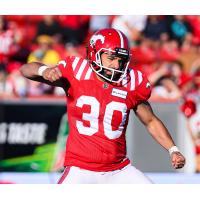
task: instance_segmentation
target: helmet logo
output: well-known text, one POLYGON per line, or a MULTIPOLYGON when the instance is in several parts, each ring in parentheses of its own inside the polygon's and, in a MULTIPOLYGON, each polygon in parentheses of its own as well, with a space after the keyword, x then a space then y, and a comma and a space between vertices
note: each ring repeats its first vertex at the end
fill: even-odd
POLYGON ((102 44, 104 43, 105 39, 105 37, 103 35, 99 34, 97 35, 93 35, 90 41, 90 46, 94 46, 95 45, 97 40, 100 40, 102 44))

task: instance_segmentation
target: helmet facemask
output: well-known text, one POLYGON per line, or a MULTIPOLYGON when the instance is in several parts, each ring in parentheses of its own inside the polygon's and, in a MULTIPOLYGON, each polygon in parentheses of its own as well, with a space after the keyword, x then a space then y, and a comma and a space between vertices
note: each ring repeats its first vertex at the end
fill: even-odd
POLYGON ((109 82, 118 83, 126 76, 127 70, 129 63, 129 57, 130 59, 129 51, 123 48, 115 48, 115 50, 105 49, 107 48, 101 48, 100 50, 96 52, 95 56, 96 60, 92 62, 91 66, 92 68, 98 75, 104 79, 109 82), (112 55, 111 56, 122 58, 121 59, 119 62, 119 68, 117 69, 110 68, 103 65, 102 62, 101 56, 104 52, 105 53, 112 55), (106 71, 110 71, 111 73, 110 75, 106 73, 106 71))

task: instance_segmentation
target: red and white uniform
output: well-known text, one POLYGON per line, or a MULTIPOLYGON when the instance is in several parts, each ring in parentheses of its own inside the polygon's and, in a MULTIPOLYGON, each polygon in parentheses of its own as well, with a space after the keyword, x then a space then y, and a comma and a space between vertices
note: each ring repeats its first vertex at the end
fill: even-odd
POLYGON ((130 163, 129 159, 126 156, 126 147, 125 134, 127 126, 130 109, 132 109, 140 103, 140 102, 148 100, 151 92, 150 85, 146 77, 139 71, 131 69, 125 79, 120 84, 116 85, 109 84, 98 79, 96 74, 92 70, 88 63, 85 59, 77 57, 67 57, 65 61, 61 61, 58 66, 62 73, 62 74, 69 82, 67 101, 67 108, 69 127, 70 130, 66 146, 65 166, 73 166, 88 170, 99 172, 104 172, 122 169, 124 167, 130 163))

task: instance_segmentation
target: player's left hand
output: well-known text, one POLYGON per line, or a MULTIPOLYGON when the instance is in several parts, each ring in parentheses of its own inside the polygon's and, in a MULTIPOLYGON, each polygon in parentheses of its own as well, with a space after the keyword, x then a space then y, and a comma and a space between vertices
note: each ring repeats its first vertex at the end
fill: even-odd
POLYGON ((179 152, 173 152, 171 156, 171 162, 174 169, 179 169, 183 167, 184 167, 185 163, 185 157, 179 152))

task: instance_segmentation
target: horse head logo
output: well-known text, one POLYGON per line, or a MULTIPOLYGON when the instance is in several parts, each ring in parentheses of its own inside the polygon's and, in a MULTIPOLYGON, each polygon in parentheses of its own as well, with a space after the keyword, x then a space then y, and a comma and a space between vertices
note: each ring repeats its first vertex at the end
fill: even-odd
POLYGON ((102 44, 104 43, 105 39, 105 37, 103 35, 99 34, 97 35, 93 35, 90 41, 90 46, 94 46, 95 45, 97 40, 100 40, 102 44))

